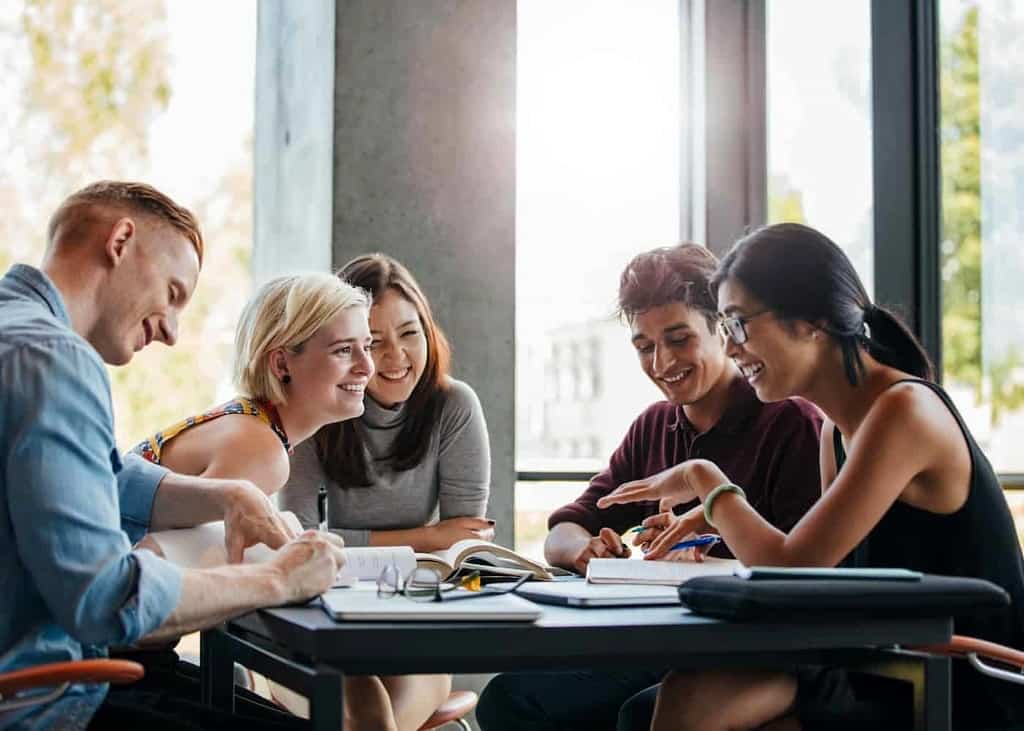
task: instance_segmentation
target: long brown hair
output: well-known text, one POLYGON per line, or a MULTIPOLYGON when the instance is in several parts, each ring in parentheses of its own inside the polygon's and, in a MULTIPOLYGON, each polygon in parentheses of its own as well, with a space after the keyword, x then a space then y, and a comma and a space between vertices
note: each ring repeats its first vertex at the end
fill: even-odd
MULTIPOLYGON (((380 253, 361 255, 350 261, 338 272, 338 276, 350 284, 370 292, 375 302, 388 290, 393 290, 416 307, 427 345, 427 356, 424 370, 406 403, 407 416, 396 441, 393 453, 387 456, 396 471, 410 470, 422 461, 430 441, 430 434, 438 418, 444 394, 448 389, 451 352, 447 338, 435 321, 424 293, 408 269, 391 257, 380 253)), ((352 420, 326 425, 317 434, 314 441, 319 460, 327 477, 342 487, 366 487, 372 484, 366 449, 352 420)))

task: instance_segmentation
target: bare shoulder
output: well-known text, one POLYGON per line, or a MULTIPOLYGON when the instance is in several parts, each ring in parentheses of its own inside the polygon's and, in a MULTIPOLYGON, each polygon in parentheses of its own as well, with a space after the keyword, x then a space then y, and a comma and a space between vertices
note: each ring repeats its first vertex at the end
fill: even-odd
POLYGON ((288 455, 276 434, 262 420, 248 416, 238 415, 233 418, 226 416, 217 420, 223 423, 216 436, 215 450, 211 457, 206 476, 213 477, 247 479, 255 483, 268 494, 278 491, 287 480, 290 465, 288 455))
POLYGON ((940 397, 928 385, 912 382, 903 382, 891 386, 879 395, 864 420, 868 432, 899 444, 913 443, 916 450, 932 445, 947 447, 953 443, 962 441, 960 430, 952 413, 940 397))

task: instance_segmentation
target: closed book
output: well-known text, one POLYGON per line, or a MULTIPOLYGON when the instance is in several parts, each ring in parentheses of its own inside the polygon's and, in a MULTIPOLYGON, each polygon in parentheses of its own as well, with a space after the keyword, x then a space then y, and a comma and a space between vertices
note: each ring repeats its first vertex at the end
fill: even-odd
POLYGON ((643 584, 677 586, 687 580, 698 576, 721 575, 732 575, 741 564, 736 560, 708 557, 703 562, 652 560, 610 559, 593 559, 588 563, 587 580, 593 583, 616 584, 643 584))

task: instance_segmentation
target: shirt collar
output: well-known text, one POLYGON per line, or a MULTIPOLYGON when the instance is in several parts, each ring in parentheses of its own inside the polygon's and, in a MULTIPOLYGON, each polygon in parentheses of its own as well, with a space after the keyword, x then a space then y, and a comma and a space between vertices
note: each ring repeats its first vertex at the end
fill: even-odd
MULTIPOLYGON (((755 414, 760 404, 753 389, 745 378, 735 378, 729 387, 729 401, 724 413, 711 429, 726 433, 738 433, 744 426, 755 414)), ((696 433, 696 429, 686 417, 682 406, 677 406, 676 411, 675 421, 669 424, 669 430, 679 429, 691 433, 696 433)))
POLYGON ((366 391, 364 395, 364 413, 359 422, 373 428, 384 429, 392 428, 399 425, 405 420, 408 402, 403 402, 390 408, 380 404, 366 391))
POLYGON ((66 326, 71 327, 70 317, 61 294, 50 278, 42 271, 29 265, 21 264, 14 264, 4 278, 14 283, 16 289, 22 293, 33 296, 45 304, 53 315, 66 326))

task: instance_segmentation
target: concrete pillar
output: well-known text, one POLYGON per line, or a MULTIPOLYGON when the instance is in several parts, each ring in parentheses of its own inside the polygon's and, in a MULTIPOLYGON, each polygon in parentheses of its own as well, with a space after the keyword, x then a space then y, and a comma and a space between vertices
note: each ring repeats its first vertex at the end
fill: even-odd
POLYGON ((333 251, 335 267, 363 252, 382 251, 405 263, 421 283, 453 345, 455 376, 470 383, 480 396, 490 429, 492 460, 490 516, 498 520, 497 541, 512 546, 514 469, 515 3, 507 0, 354 0, 337 4, 334 109, 334 184, 333 251))
MULTIPOLYGON (((454 349, 453 375, 473 385, 481 400, 490 431, 492 468, 489 516, 497 520, 497 542, 513 546, 514 510, 515 83, 516 3, 512 0, 260 0, 256 92, 254 277, 258 281, 284 270, 336 268, 355 255, 379 250, 405 263, 421 283, 454 349)), ((480 690, 487 676, 458 676, 455 687, 480 690)))
POLYGON ((381 250, 405 263, 419 280, 454 348, 454 375, 470 383, 480 395, 491 435, 492 469, 490 516, 498 520, 497 541, 512 546, 514 469, 515 109, 516 3, 512 0, 349 0, 296 3, 262 0, 259 7, 256 133, 256 239, 253 268, 258 279, 286 269, 337 267, 357 254, 381 250))

